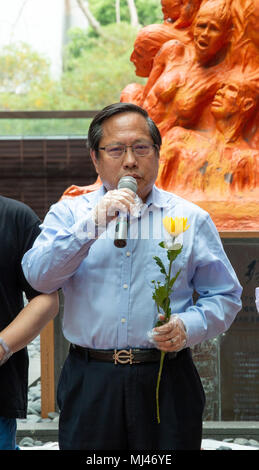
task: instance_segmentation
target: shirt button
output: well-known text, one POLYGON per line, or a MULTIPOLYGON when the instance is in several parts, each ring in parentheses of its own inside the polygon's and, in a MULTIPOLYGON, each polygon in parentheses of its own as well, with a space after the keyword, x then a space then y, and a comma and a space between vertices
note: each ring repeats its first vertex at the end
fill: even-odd
POLYGON ((131 254, 128 250, 126 253, 127 258, 128 257, 132 255, 131 254))
POLYGON ((128 287, 127 283, 126 285, 125 283, 123 286, 124 289, 127 289, 128 287))
POLYGON ((125 323, 126 322, 126 318, 122 318, 121 321, 121 323, 125 323))

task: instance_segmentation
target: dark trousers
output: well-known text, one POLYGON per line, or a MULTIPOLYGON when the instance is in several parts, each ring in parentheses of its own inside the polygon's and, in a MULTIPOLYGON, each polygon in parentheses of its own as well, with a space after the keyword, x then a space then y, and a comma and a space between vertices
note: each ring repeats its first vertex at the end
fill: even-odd
POLYGON ((160 424, 157 424, 155 392, 159 363, 145 363, 128 365, 99 362, 88 359, 87 354, 71 349, 62 371, 58 388, 58 402, 60 409, 59 438, 59 445, 62 450, 199 450, 201 445, 202 431, 202 417, 205 401, 204 393, 199 376, 192 360, 190 350, 186 349, 179 353, 175 359, 165 360, 160 385, 160 424))

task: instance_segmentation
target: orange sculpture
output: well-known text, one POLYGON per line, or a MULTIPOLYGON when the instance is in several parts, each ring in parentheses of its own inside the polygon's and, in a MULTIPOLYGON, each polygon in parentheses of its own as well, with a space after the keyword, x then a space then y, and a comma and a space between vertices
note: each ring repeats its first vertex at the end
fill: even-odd
POLYGON ((212 214, 215 222, 220 230, 256 230, 258 226, 259 166, 259 151, 252 148, 245 138, 246 125, 252 122, 255 115, 257 104, 257 91, 246 79, 242 80, 233 73, 233 78, 229 78, 216 93, 210 107, 210 111, 216 123, 206 133, 175 126, 164 135, 161 151, 161 158, 157 186, 165 187, 197 203, 212 214))
MULTIPOLYGON (((120 101, 136 103, 146 109, 159 128, 163 139, 159 172, 156 184, 163 189, 174 192, 198 204, 210 213, 219 230, 239 231, 246 230, 255 231, 259 229, 259 113, 258 109, 259 87, 259 0, 203 0, 160 0, 165 21, 159 25, 150 25, 141 29, 136 38, 131 58, 138 76, 146 77, 146 85, 130 84, 121 92, 120 101)), ((73 191, 80 193, 95 189, 101 183, 98 179, 94 185, 82 188, 73 187, 73 191)), ((66 195, 72 195, 69 188, 66 195)))

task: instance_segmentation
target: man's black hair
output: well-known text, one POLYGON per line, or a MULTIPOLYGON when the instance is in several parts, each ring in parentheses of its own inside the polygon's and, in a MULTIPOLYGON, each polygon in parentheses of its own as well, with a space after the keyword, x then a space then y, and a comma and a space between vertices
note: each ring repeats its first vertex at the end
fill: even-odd
POLYGON ((131 112, 138 113, 143 116, 146 120, 150 133, 150 135, 154 143, 160 149, 162 141, 161 136, 159 130, 154 122, 148 115, 147 111, 140 107, 134 104, 130 103, 122 103, 118 102, 110 105, 106 107, 98 113, 94 118, 89 128, 88 135, 88 140, 87 144, 90 149, 95 151, 97 158, 98 156, 98 152, 99 144, 103 134, 102 124, 107 120, 113 116, 119 114, 131 112))

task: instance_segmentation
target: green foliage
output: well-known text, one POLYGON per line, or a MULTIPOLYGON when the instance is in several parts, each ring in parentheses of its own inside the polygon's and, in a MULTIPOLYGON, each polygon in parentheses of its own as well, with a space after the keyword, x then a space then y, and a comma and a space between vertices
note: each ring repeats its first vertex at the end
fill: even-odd
MULTIPOLYGON (((134 65, 130 61, 130 57, 138 30, 130 26, 130 17, 127 0, 120 0, 121 23, 115 23, 115 0, 89 0, 90 9, 102 26, 103 35, 99 36, 90 26, 87 31, 76 27, 69 32, 69 41, 63 53, 63 73, 60 80, 56 81, 51 78, 49 61, 34 50, 28 44, 20 43, 4 47, 0 52, 0 110, 62 110, 100 109, 110 103, 119 101, 121 92, 126 85, 133 82, 145 84, 145 79, 136 77, 134 65)), ((161 22, 162 18, 160 0, 135 0, 138 13, 139 20, 142 25, 161 22)), ((40 120, 36 123, 25 121, 20 124, 0 120, 1 134, 8 134, 26 133, 27 128, 29 134, 40 134, 40 125, 44 134, 48 126, 45 120, 40 120)), ((58 134, 66 122, 68 135, 74 132, 75 125, 68 126, 69 120, 61 122, 56 120, 47 133, 58 134)))
POLYGON ((91 119, 0 119, 0 133, 1 137, 6 136, 75 136, 77 135, 85 137, 87 134, 91 119))
POLYGON ((156 262, 156 263, 160 268, 160 272, 165 275, 166 275, 166 270, 164 265, 160 258, 156 256, 153 257, 156 262))
POLYGON ((118 24, 113 24, 103 27, 104 37, 86 37, 83 31, 81 39, 78 31, 76 31, 74 36, 76 44, 81 44, 89 41, 90 47, 84 48, 69 46, 66 52, 65 68, 62 80, 62 87, 64 93, 78 109, 99 109, 112 102, 119 101, 121 91, 128 83, 137 81, 143 84, 143 79, 136 78, 134 67, 130 60, 136 35, 136 29, 132 27, 127 23, 122 23, 118 24))
POLYGON ((48 80, 49 74, 49 61, 35 51, 26 43, 20 42, 20 43, 9 45, 2 48, 0 56, 0 89, 2 92, 17 93, 17 92, 24 93, 29 92, 32 88, 44 84, 45 80, 48 80))
POLYGON ((167 285, 162 285, 156 284, 154 292, 152 297, 155 301, 159 312, 161 308, 169 317, 171 313, 169 296, 171 292, 171 289, 169 290, 167 285))
POLYGON ((171 262, 173 262, 181 252, 183 247, 182 248, 182 244, 181 247, 178 249, 176 249, 168 250, 167 253, 168 260, 171 262))
MULTIPOLYGON (((154 289, 152 297, 155 302, 157 309, 158 315, 158 319, 155 326, 158 327, 163 325, 169 321, 171 316, 171 308, 170 303, 174 284, 180 274, 181 270, 178 271, 175 276, 171 276, 172 267, 173 263, 182 250, 182 244, 179 249, 175 250, 171 250, 167 249, 167 257, 169 261, 169 267, 167 272, 163 263, 159 257, 155 256, 153 257, 156 263, 159 267, 161 272, 164 275, 165 281, 163 285, 160 281, 153 280, 154 289)), ((157 381, 156 390, 156 397, 157 419, 158 423, 160 423, 159 398, 159 390, 161 377, 165 355, 165 351, 161 351, 160 363, 157 381)), ((163 241, 158 245, 162 248, 166 249, 166 245, 163 241)))
MULTIPOLYGON (((140 24, 144 26, 149 24, 161 22, 162 18, 161 1, 159 0, 135 0, 135 3, 137 10, 140 24)), ((115 0, 90 0, 89 3, 91 10, 101 25, 107 25, 116 22, 115 0)), ((127 3, 127 0, 120 0, 120 15, 121 21, 126 22, 130 22, 130 15, 127 3)))
MULTIPOLYGON (((170 304, 170 296, 171 296, 174 284, 180 274, 181 270, 178 271, 175 276, 171 276, 171 272, 173 263, 182 250, 182 244, 179 249, 175 250, 167 250, 167 257, 169 261, 169 267, 167 273, 165 266, 162 261, 158 256, 154 256, 153 258, 160 269, 160 272, 163 274, 165 281, 163 285, 160 281, 152 281, 154 285, 153 299, 154 299, 157 307, 158 313, 165 315, 164 320, 162 324, 169 321, 171 313, 170 304)), ((163 241, 158 245, 165 249, 166 247, 163 241)), ((157 327, 162 323, 158 320, 157 327)))
POLYGON ((73 60, 78 59, 85 51, 93 49, 98 45, 98 36, 90 27, 89 30, 84 30, 78 27, 74 27, 76 28, 71 28, 68 32, 69 42, 65 49, 64 59, 65 63, 65 68, 68 69, 73 67, 73 60))
POLYGON ((161 23, 163 19, 163 16, 161 6, 161 0, 136 0, 136 4, 138 12, 140 24, 144 26, 151 24, 157 23, 161 23))

